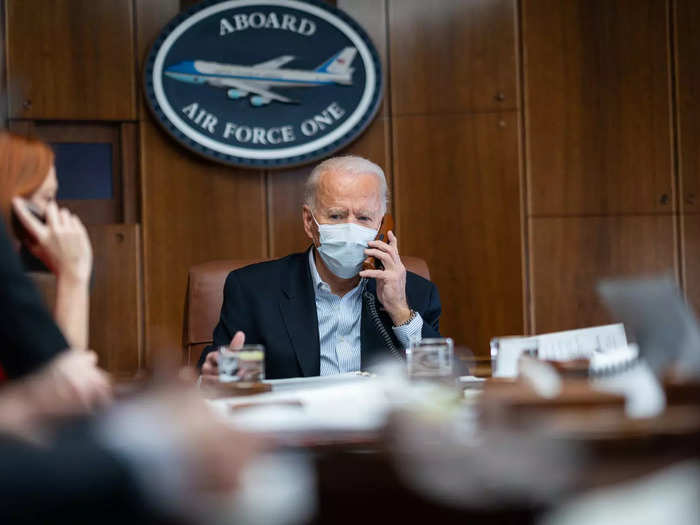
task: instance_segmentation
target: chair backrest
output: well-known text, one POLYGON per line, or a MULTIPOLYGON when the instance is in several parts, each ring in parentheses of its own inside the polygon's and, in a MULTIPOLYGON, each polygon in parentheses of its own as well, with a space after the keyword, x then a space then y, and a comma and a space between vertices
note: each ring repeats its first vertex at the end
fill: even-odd
MULTIPOLYGON (((185 308, 183 341, 184 351, 183 359, 186 364, 195 364, 203 348, 212 343, 213 330, 218 322, 223 301, 223 289, 227 275, 232 271, 254 263, 261 262, 266 259, 241 259, 239 260, 216 260, 192 266, 188 273, 188 282, 185 308)), ((416 257, 402 256, 402 260, 407 270, 417 274, 429 280, 430 276, 427 264, 424 260, 416 257)))

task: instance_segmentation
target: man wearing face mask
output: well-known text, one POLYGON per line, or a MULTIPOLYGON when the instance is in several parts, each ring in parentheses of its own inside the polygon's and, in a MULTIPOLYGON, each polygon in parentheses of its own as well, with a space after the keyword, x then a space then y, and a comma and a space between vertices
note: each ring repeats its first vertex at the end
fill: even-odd
POLYGON ((385 240, 375 240, 387 207, 387 184, 382 168, 367 160, 353 155, 328 159, 313 169, 306 182, 302 214, 305 233, 313 243, 309 250, 280 259, 253 265, 231 272, 227 277, 220 320, 214 332, 214 344, 203 351, 200 360, 203 375, 218 375, 216 347, 224 345, 238 346, 244 342, 265 345, 266 377, 270 379, 305 376, 329 375, 368 369, 374 363, 384 359, 402 359, 411 341, 423 337, 439 337, 440 299, 434 284, 406 270, 399 255, 397 237, 390 231, 385 240), (381 262, 382 269, 362 270, 362 263, 369 255, 381 262))

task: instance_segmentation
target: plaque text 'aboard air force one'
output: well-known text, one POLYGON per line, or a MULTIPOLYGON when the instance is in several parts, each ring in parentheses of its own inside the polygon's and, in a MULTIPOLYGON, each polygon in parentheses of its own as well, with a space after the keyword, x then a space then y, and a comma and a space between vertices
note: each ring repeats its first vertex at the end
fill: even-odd
POLYGON ((150 51, 145 70, 145 87, 150 108, 165 130, 187 147, 211 159, 238 166, 266 168, 305 164, 327 156, 354 140, 370 123, 381 101, 382 91, 381 68, 376 50, 362 28, 342 11, 317 0, 209 0, 201 3, 176 17, 163 31, 150 51))

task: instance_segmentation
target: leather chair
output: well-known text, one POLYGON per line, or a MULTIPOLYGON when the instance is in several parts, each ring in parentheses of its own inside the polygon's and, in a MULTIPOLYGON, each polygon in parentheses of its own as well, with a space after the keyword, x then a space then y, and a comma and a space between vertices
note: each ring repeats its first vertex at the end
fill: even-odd
MULTIPOLYGON (((212 343, 212 338, 214 329, 219 320, 221 308, 223 301, 223 289, 227 275, 234 270, 266 259, 242 259, 240 260, 216 260, 192 266, 188 273, 188 282, 185 309, 183 343, 184 351, 183 360, 185 364, 196 364, 204 347, 212 343)), ((402 261, 407 269, 429 280, 430 276, 428 266, 424 260, 416 257, 402 256, 402 261)))

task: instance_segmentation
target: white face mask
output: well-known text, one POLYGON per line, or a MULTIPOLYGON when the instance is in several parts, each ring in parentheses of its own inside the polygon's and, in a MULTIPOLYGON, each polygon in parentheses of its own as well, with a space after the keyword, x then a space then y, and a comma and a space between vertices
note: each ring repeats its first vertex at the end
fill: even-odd
POLYGON ((322 259, 331 272, 341 278, 348 279, 358 274, 361 269, 362 263, 366 257, 364 250, 368 247, 368 242, 375 239, 378 231, 352 223, 328 224, 319 224, 311 214, 319 229, 320 245, 317 249, 322 259))

